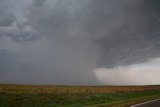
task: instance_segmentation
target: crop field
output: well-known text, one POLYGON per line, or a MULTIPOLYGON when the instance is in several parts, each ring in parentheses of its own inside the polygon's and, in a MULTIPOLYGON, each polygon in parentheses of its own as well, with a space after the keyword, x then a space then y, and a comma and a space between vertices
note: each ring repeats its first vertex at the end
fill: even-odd
POLYGON ((133 104, 149 100, 154 99, 160 98, 160 86, 65 86, 45 85, 28 85, 8 84, 0 84, 0 107, 127 107, 133 104))

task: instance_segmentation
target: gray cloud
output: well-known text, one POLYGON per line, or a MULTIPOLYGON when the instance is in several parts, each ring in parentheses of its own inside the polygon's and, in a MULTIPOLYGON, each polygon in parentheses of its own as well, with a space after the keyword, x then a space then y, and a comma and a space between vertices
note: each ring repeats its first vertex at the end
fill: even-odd
POLYGON ((17 28, 12 27, 10 28, 0 28, 0 36, 1 40, 0 47, 0 59, 1 57, 0 65, 2 65, 1 70, 6 72, 0 80, 7 81, 7 78, 11 78, 8 81, 27 83, 38 83, 73 84, 100 84, 95 75, 94 70, 102 67, 111 69, 116 67, 142 63, 151 60, 160 56, 160 30, 159 32, 160 24, 160 15, 159 1, 157 0, 107 0, 87 0, 83 1, 79 0, 41 0, 34 0, 30 6, 28 6, 25 17, 27 21, 26 24, 17 24, 17 28), (14 74, 10 76, 6 75, 9 73, 14 74), (11 69, 7 68, 7 63, 11 69), (20 80, 24 77, 23 81, 20 80), (19 76, 17 80, 17 75, 19 76))
POLYGON ((7 1, 1 0, 0 1, 0 26, 11 26, 12 24, 16 19, 15 15, 11 12, 9 7, 6 2, 7 1))
POLYGON ((42 35, 37 32, 28 28, 22 29, 15 28, 11 27, 7 28, 0 27, 0 37, 2 38, 3 37, 7 37, 11 38, 15 41, 19 42, 28 41, 32 41, 37 39, 41 37, 41 36, 42 35))
POLYGON ((37 6, 41 6, 48 0, 34 0, 34 5, 37 6))
POLYGON ((111 0, 113 1, 105 0, 98 1, 94 0, 96 1, 92 1, 89 7, 88 11, 89 11, 86 16, 87 18, 84 28, 90 33, 94 43, 95 43, 101 48, 100 53, 101 53, 100 57, 97 62, 98 67, 105 67, 112 68, 117 66, 121 66, 138 63, 144 62, 149 60, 153 58, 159 57, 159 52, 160 54, 159 47, 160 36, 159 30, 160 26, 159 19, 159 15, 160 9, 158 6, 160 2, 156 0, 152 1, 146 0, 139 0, 141 1, 135 0, 127 1, 111 0))

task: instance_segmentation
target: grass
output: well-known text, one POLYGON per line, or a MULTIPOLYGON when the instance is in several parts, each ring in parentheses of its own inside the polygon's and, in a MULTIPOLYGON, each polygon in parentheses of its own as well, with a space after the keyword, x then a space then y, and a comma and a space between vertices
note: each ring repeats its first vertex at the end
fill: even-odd
POLYGON ((84 107, 131 107, 129 106, 144 102, 157 99, 160 99, 160 94, 156 94, 158 95, 153 95, 141 97, 134 98, 130 99, 117 101, 108 103, 109 102, 105 103, 98 104, 86 106, 84 107))
POLYGON ((126 86, 122 87, 108 86, 91 86, 93 87, 85 86, 61 86, 41 85, 26 85, 6 84, 0 84, 0 107, 107 107, 105 106, 114 107, 123 107, 131 105, 140 102, 146 101, 151 99, 160 98, 160 86, 126 86))

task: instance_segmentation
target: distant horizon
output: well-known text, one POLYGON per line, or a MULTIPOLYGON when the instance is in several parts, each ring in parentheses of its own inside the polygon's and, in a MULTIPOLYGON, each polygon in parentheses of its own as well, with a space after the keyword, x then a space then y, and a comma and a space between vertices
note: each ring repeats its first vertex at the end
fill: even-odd
POLYGON ((160 86, 160 84, 146 85, 75 85, 77 84, 73 85, 71 85, 67 84, 69 85, 65 84, 34 84, 30 83, 32 84, 28 83, 23 83, 25 84, 21 83, 7 83, 3 82, 5 83, 0 83, 0 85, 29 85, 33 86, 31 85, 35 86, 33 85, 38 86, 71 86, 75 87, 73 86, 78 87, 78 86, 81 87, 128 87, 126 86, 133 87, 140 87, 143 86, 141 87, 146 86, 160 86))

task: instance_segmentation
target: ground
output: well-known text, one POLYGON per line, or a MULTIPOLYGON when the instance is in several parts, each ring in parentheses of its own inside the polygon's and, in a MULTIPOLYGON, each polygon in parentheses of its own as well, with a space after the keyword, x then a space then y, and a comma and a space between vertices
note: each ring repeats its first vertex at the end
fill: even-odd
POLYGON ((109 107, 127 107, 134 104, 141 102, 150 100, 160 98, 160 86, 65 86, 45 85, 28 85, 8 84, 0 84, 0 107, 109 107))

